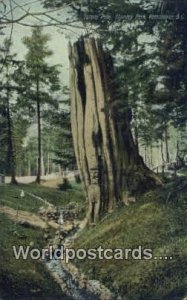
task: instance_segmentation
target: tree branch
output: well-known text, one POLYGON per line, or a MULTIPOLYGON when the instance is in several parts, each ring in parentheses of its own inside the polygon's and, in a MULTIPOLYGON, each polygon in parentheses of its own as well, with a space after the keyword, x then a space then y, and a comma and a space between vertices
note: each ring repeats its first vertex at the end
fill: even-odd
POLYGON ((35 3, 40 2, 40 0, 33 0, 35 1, 31 1, 26 3, 22 5, 18 5, 18 4, 14 7, 8 11, 4 14, 4 17, 10 14, 11 12, 12 10, 12 12, 16 10, 18 8, 22 8, 35 3))
POLYGON ((62 22, 56 18, 50 15, 50 13, 53 13, 68 7, 72 8, 71 7, 73 2, 69 4, 65 5, 59 9, 60 8, 57 8, 42 12, 31 12, 28 10, 24 9, 24 6, 37 2, 38 0, 33 1, 27 3, 23 5, 19 5, 16 1, 12 0, 16 6, 9 11, 12 12, 12 10, 16 8, 20 8, 25 13, 16 19, 10 18, 12 19, 7 18, 6 19, 4 15, 0 20, 0 25, 4 25, 17 23, 18 24, 27 27, 34 27, 32 28, 39 27, 45 27, 54 26, 60 29, 68 29, 64 27, 70 27, 78 29, 85 29, 85 27, 75 24, 74 26, 73 23, 79 22, 76 20, 66 21, 62 22), (22 21, 29 17, 33 17, 40 22, 46 22, 43 24, 34 24, 23 22, 22 21), (51 23, 48 21, 37 17, 42 16, 48 18, 48 20, 52 21, 51 23))

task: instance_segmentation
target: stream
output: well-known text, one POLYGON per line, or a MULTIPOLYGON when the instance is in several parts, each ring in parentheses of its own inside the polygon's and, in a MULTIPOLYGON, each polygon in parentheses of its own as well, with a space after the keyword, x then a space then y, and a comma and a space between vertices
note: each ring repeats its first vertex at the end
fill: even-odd
POLYGON ((65 270, 64 269, 60 260, 57 260, 53 259, 51 260, 46 262, 46 265, 49 271, 53 273, 56 273, 61 280, 62 278, 62 282, 64 282, 66 286, 66 290, 67 296, 71 297, 72 300, 98 300, 100 299, 99 296, 94 293, 92 293, 86 289, 80 289, 78 285, 72 277, 72 275, 65 270))
MULTIPOLYGON (((54 255, 50 259, 47 255, 44 262, 48 270, 52 275, 55 280, 60 286, 63 293, 69 298, 73 300, 100 300, 98 299, 106 300, 110 300, 115 299, 113 294, 103 285, 99 281, 95 280, 90 280, 86 278, 84 274, 83 274, 72 264, 66 264, 60 259, 54 255)), ((76 218, 75 216, 72 221, 68 220, 72 226, 68 227, 68 226, 64 220, 64 216, 61 210, 60 214, 58 219, 59 229, 57 229, 55 238, 52 243, 55 249, 59 249, 62 245, 66 249, 66 243, 68 240, 76 238, 77 233, 81 231, 84 225, 84 222, 80 223, 79 221, 75 226, 76 218)))
MULTIPOLYGON (((109 300, 116 299, 112 293, 103 285, 97 280, 92 280, 84 279, 84 275, 75 267, 76 271, 71 268, 63 263, 63 260, 57 258, 56 260, 54 255, 52 259, 46 258, 44 262, 47 268, 53 276, 53 277, 61 287, 62 291, 69 297, 73 300, 109 300)), ((65 246, 66 241, 71 237, 74 237, 79 230, 80 232, 80 228, 76 226, 76 228, 71 229, 67 234, 61 245, 65 246)))

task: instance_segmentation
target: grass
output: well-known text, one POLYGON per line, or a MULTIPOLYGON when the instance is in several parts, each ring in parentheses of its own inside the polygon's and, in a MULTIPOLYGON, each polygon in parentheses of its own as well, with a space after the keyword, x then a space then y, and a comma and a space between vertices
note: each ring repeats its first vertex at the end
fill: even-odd
POLYGON ((32 248, 41 249, 45 244, 42 230, 25 228, 19 225, 16 225, 4 215, 0 214, 0 262, 0 295, 6 299, 46 299, 67 299, 63 295, 59 287, 50 276, 43 263, 37 260, 32 260, 29 258, 26 260, 21 259, 17 260, 14 257, 13 248, 12 250, 13 245, 17 246, 21 245, 26 246, 32 245, 32 248))
MULTIPOLYGON (((180 300, 187 292, 187 257, 186 253, 187 243, 187 192, 186 179, 180 178, 173 183, 170 179, 163 188, 148 192, 134 203, 127 207, 120 208, 107 216, 96 226, 82 231, 75 243, 75 248, 97 248, 101 246, 105 249, 109 248, 116 249, 135 249, 139 246, 153 250, 153 257, 173 257, 172 260, 157 259, 145 260, 134 260, 130 257, 125 260, 86 260, 76 261, 77 265, 92 279, 96 279, 102 282, 117 294, 124 296, 129 300, 180 300)), ((0 274, 5 274, 4 276, 0 275, 0 286, 5 286, 5 291, 12 290, 11 299, 54 299, 58 299, 58 288, 40 262, 26 261, 12 261, 12 257, 6 254, 11 252, 12 244, 34 244, 41 248, 44 243, 42 230, 26 229, 16 226, 3 215, 0 215, 0 254, 2 258, 0 262, 0 274)), ((15 187, 7 186, 0 187, 0 203, 15 208, 19 205, 26 210, 36 212, 42 204, 29 196, 21 200, 19 196, 21 189, 41 197, 58 206, 63 206, 70 202, 75 202, 84 207, 84 196, 80 187, 76 185, 68 193, 32 184, 15 187)))
MULTIPOLYGON (((0 295, 3 299, 20 300, 32 299, 33 300, 53 300, 68 299, 67 296, 64 296, 59 286, 54 281, 46 269, 44 264, 40 261, 31 260, 31 258, 24 260, 22 259, 16 260, 13 255, 13 245, 18 246, 30 246, 33 248, 41 249, 46 246, 46 242, 43 237, 45 233, 40 229, 23 228, 23 226, 16 224, 8 219, 4 214, 0 213, 0 295)), ((19 208, 20 209, 35 213, 36 213, 40 207, 44 204, 26 193, 31 193, 42 198, 59 207, 67 204, 70 202, 75 202, 82 206, 84 202, 84 195, 80 186, 76 185, 73 189, 66 192, 59 191, 52 188, 43 187, 33 184, 28 185, 17 185, 19 186, 8 185, 0 186, 0 205, 5 205, 15 209, 19 208), (20 194, 20 190, 25 190, 25 197, 21 199, 20 194)), ((54 232, 51 232, 51 239, 54 234, 54 232)))
POLYGON ((77 203, 81 206, 84 202, 84 195, 80 185, 75 185, 73 189, 66 191, 60 191, 56 189, 52 188, 45 187, 34 184, 26 185, 20 185, 16 186, 10 185, 4 185, 0 186, 0 205, 5 205, 10 207, 16 209, 18 208, 22 210, 26 210, 32 212, 37 212, 40 207, 45 205, 43 203, 27 193, 33 194, 45 200, 58 207, 63 206, 71 202, 77 203), (21 199, 20 194, 21 189, 25 191, 25 197, 21 199))
POLYGON ((187 187, 177 192, 184 180, 180 178, 177 182, 168 184, 162 189, 150 192, 146 194, 134 204, 116 211, 101 222, 95 227, 82 231, 74 246, 77 248, 93 248, 97 249, 100 245, 105 249, 109 248, 116 249, 123 248, 130 249, 134 249, 141 245, 144 248, 152 249, 154 257, 172 256, 173 260, 162 260, 158 259, 144 260, 134 260, 130 259, 124 260, 83 260, 76 262, 82 270, 93 279, 97 279, 101 281, 107 286, 118 294, 125 296, 131 300, 181 300, 187 291, 187 257, 186 253, 187 245, 187 187))

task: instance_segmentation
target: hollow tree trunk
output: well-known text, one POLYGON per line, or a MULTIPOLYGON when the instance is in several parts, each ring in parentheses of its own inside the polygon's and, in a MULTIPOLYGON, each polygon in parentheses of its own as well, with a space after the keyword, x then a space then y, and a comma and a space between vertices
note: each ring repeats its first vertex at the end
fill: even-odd
POLYGON ((117 86, 114 80, 114 73, 112 59, 108 53, 104 52, 100 42, 90 39, 81 39, 73 45, 69 47, 70 67, 71 114, 71 119, 73 140, 78 167, 84 184, 89 204, 88 217, 89 223, 95 223, 107 212, 111 211, 121 202, 126 201, 127 195, 133 195, 161 183, 156 176, 145 165, 137 150, 131 132, 128 119, 128 113, 120 109, 119 101, 116 96, 117 92, 117 86))

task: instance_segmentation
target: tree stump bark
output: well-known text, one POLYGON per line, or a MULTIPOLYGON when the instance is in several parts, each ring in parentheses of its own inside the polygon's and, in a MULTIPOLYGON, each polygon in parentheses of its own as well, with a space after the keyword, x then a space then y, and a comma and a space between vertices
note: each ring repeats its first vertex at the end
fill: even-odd
POLYGON ((134 143, 130 128, 128 113, 121 108, 117 96, 117 87, 114 78, 114 71, 112 58, 108 53, 104 51, 100 42, 92 38, 90 39, 79 39, 73 46, 69 44, 70 73, 71 113, 71 121, 74 147, 78 166, 82 180, 84 184, 89 206, 88 213, 88 219, 89 223, 96 223, 106 212, 110 212, 119 204, 123 202, 128 203, 128 197, 144 191, 149 188, 161 183, 155 174, 146 167, 134 143))

